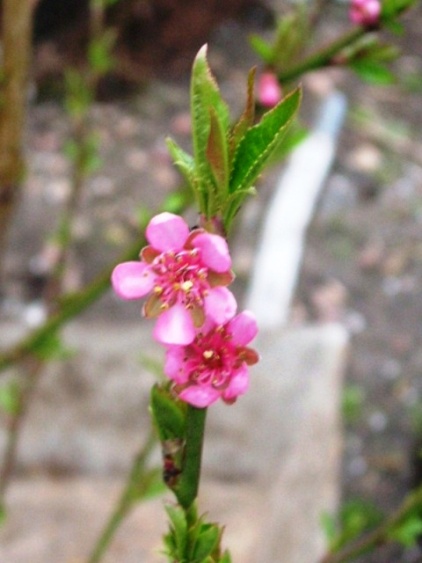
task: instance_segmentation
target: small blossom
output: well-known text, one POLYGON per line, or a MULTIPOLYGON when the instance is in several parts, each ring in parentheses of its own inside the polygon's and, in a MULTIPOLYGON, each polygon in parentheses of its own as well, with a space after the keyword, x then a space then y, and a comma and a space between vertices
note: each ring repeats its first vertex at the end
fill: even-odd
POLYGON ((381 12, 381 5, 380 0, 351 0, 349 15, 350 20, 357 25, 368 26, 376 25, 378 23, 381 12))
POLYGON ((226 288, 235 279, 231 269, 231 260, 227 244, 223 237, 198 229, 192 231, 181 217, 168 213, 161 213, 153 218, 147 226, 146 235, 149 245, 142 249, 140 255, 141 260, 122 263, 116 266, 112 274, 112 284, 116 293, 123 299, 137 299, 150 294, 143 308, 144 315, 149 318, 158 317, 153 334, 157 341, 166 344, 188 344, 194 340, 197 328, 201 327, 207 316, 218 324, 223 324, 234 316, 237 306, 234 295, 226 288))
POLYGON ((246 346, 253 340, 257 333, 257 324, 252 312, 244 311, 233 318, 225 324, 220 325, 207 321, 202 329, 198 329, 195 339, 189 344, 185 346, 178 346, 172 345, 167 348, 164 372, 174 383, 174 390, 182 400, 198 408, 206 408, 220 398, 225 402, 230 404, 247 391, 249 384, 248 366, 256 363, 259 359, 257 352, 246 346))
POLYGON ((261 74, 258 81, 257 90, 257 94, 258 100, 263 107, 271 108, 278 104, 282 98, 282 90, 280 85, 275 74, 268 71, 261 74))

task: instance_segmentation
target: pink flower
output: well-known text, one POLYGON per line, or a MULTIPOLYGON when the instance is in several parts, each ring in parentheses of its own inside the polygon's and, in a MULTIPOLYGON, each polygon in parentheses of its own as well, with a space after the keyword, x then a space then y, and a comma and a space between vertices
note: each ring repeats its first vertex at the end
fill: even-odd
POLYGON ((141 261, 132 261, 119 264, 113 271, 111 280, 115 292, 124 299, 137 299, 151 294, 144 305, 143 312, 145 316, 151 318, 158 317, 154 330, 154 336, 160 343, 184 345, 191 343, 196 335, 196 329, 202 326, 207 316, 217 324, 223 324, 234 316, 237 306, 234 296, 225 286, 230 284, 234 278, 231 268, 231 260, 227 244, 223 237, 197 228, 190 233, 187 223, 180 217, 170 213, 161 213, 152 219, 146 228, 146 237, 150 245, 142 249, 140 255, 141 261))
POLYGON ((376 25, 378 23, 381 12, 381 5, 380 0, 351 0, 349 15, 350 20, 357 25, 368 26, 376 25))
POLYGON ((253 340, 257 333, 257 324, 252 312, 244 311, 224 324, 220 325, 207 321, 202 329, 198 330, 194 341, 185 346, 167 346, 164 372, 174 383, 174 390, 182 400, 198 408, 205 408, 221 398, 225 402, 230 404, 247 391, 249 383, 248 366, 256 363, 260 359, 256 351, 246 346, 253 340))
POLYGON ((270 108, 275 106, 281 100, 282 96, 282 90, 280 85, 275 74, 272 72, 266 71, 260 76, 258 81, 257 92, 258 101, 260 102, 262 106, 270 108))

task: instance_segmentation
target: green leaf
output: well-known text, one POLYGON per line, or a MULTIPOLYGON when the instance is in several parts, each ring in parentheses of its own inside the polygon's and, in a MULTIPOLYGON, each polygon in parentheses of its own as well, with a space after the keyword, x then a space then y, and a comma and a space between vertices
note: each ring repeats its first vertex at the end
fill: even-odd
POLYGON ((11 380, 5 384, 0 387, 0 406, 6 414, 13 416, 18 415, 21 408, 21 388, 19 384, 16 380, 11 380))
POLYGON ((218 527, 214 524, 204 524, 201 528, 200 533, 196 540, 193 552, 193 561, 201 561, 212 554, 218 543, 220 535, 220 531, 218 527))
POLYGON ((208 161, 207 152, 208 143, 211 127, 211 108, 215 113, 221 129, 226 136, 229 125, 229 113, 227 105, 223 100, 217 85, 209 67, 206 57, 206 45, 199 50, 194 62, 191 81, 191 108, 193 143, 196 176, 198 181, 197 189, 201 192, 200 203, 200 211, 209 217, 216 213, 216 188, 214 176, 208 161))
POLYGON ((151 392, 151 410, 154 422, 158 431, 161 442, 178 438, 183 438, 185 434, 186 422, 186 403, 179 401, 163 386, 154 385, 151 392))
POLYGON ((260 36, 256 34, 252 34, 249 38, 249 42, 253 50, 257 53, 266 64, 272 64, 274 58, 272 45, 266 41, 260 36))
POLYGON ((186 517, 183 507, 171 505, 166 505, 165 508, 171 523, 170 528, 170 533, 173 538, 173 544, 175 548, 177 558, 184 561, 187 545, 188 531, 186 517))
POLYGON ((233 162, 229 190, 232 193, 245 189, 251 186, 263 169, 273 150, 281 139, 294 116, 299 106, 302 92, 298 89, 282 101, 270 111, 266 113, 258 124, 248 130, 241 141, 235 154, 233 162))
POLYGON ((404 11, 409 8, 414 4, 416 4, 416 0, 383 0, 382 5, 381 20, 389 20, 393 19, 397 17, 404 11))
POLYGON ((229 176, 228 161, 228 148, 226 132, 223 128, 222 124, 213 108, 210 108, 210 130, 206 150, 206 155, 212 171, 217 188, 219 197, 225 198, 227 192, 229 176))
POLYGON ((245 109, 233 128, 230 137, 230 158, 234 154, 239 143, 247 131, 253 124, 255 116, 255 102, 254 91, 256 68, 254 67, 249 71, 247 85, 247 96, 245 109))

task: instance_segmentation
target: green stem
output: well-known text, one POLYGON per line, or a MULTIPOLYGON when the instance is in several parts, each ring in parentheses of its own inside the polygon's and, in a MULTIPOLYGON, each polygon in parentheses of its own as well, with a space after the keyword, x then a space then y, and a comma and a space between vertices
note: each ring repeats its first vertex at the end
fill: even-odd
POLYGON ((181 506, 187 511, 197 497, 199 485, 203 444, 207 409, 199 409, 190 405, 187 411, 185 456, 181 475, 177 486, 174 491, 181 506))
POLYGON ((339 53, 345 48, 351 45, 366 34, 369 31, 363 27, 355 27, 338 38, 326 46, 291 68, 279 73, 278 79, 282 85, 298 78, 307 72, 333 65, 333 57, 339 53))
POLYGON ((360 556, 381 546, 391 541, 391 533, 414 509, 422 507, 422 486, 413 491, 407 495, 403 502, 395 512, 377 528, 352 545, 346 547, 337 553, 327 554, 320 561, 320 563, 344 563, 352 561, 360 556))
POLYGON ((119 500, 114 510, 104 528, 89 558, 87 563, 99 563, 102 559, 108 549, 111 542, 120 526, 135 504, 141 500, 148 488, 150 481, 148 478, 149 473, 146 469, 146 464, 150 454, 156 442, 155 435, 151 432, 145 444, 134 460, 130 473, 119 500))

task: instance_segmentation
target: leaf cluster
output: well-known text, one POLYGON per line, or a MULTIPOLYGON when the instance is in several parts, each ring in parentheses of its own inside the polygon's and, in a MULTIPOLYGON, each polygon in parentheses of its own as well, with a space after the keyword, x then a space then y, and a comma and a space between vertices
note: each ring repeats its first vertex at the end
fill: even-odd
POLYGON ((193 149, 193 157, 186 152, 171 139, 168 139, 168 147, 173 160, 193 191, 201 214, 207 219, 220 218, 226 231, 230 229, 234 218, 246 196, 254 193, 254 184, 275 150, 279 145, 299 106, 301 94, 300 90, 296 90, 263 116, 259 122, 255 124, 254 78, 254 69, 249 73, 245 108, 239 119, 231 126, 228 106, 222 98, 220 91, 209 67, 206 56, 206 45, 199 52, 194 62, 191 83, 191 106, 193 149))
POLYGON ((165 553, 168 557, 170 561, 177 561, 180 563, 231 563, 231 559, 230 554, 226 551, 221 555, 220 543, 223 530, 216 523, 206 523, 204 516, 196 517, 196 508, 194 505, 187 513, 181 506, 167 505, 166 508, 170 523, 168 532, 164 537, 165 553))

